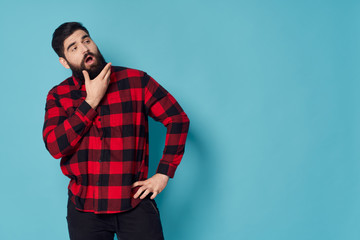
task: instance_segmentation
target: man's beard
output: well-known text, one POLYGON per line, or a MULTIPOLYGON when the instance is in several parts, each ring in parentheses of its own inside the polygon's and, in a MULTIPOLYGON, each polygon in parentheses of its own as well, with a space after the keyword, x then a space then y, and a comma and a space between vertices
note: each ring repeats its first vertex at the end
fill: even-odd
POLYGON ((73 75, 84 83, 85 81, 82 71, 85 70, 87 71, 91 80, 95 78, 96 78, 106 65, 106 61, 98 49, 98 54, 95 54, 90 52, 84 55, 83 59, 79 67, 73 65, 68 62, 68 66, 69 65, 71 70, 72 70, 73 75), (90 66, 89 70, 85 68, 85 60, 89 55, 96 59, 96 64, 90 66))

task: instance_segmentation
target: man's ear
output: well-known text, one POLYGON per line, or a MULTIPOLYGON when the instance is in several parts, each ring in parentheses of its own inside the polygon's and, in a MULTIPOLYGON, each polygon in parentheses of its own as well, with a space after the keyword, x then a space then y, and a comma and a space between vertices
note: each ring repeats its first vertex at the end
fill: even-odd
POLYGON ((70 67, 68 64, 68 63, 65 58, 61 57, 59 57, 59 61, 65 68, 69 69, 70 67))

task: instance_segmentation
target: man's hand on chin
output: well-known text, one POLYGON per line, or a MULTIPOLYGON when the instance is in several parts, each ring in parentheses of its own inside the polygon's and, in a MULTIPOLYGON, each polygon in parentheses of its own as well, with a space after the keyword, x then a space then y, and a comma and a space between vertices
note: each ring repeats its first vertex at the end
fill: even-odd
POLYGON ((140 187, 134 196, 135 199, 139 197, 140 195, 140 199, 144 199, 149 193, 153 193, 151 197, 149 198, 153 199, 165 188, 168 182, 169 178, 168 176, 163 174, 158 173, 146 180, 142 181, 138 181, 133 184, 132 187, 135 187, 140 186, 140 187))

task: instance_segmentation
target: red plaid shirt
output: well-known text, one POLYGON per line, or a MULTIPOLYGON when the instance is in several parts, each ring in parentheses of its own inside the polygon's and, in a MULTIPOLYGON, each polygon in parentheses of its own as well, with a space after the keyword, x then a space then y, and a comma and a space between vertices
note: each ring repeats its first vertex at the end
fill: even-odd
POLYGON ((70 198, 79 210, 98 213, 115 213, 129 210, 136 206, 141 200, 132 198, 139 187, 131 188, 133 183, 140 180, 146 180, 148 176, 148 116, 162 123, 167 129, 164 152, 157 169, 157 173, 165 174, 172 178, 182 158, 189 125, 189 119, 175 99, 149 75, 139 70, 112 66, 111 71, 110 82, 106 94, 95 110, 85 101, 86 93, 85 85, 78 79, 72 76, 50 90, 47 97, 45 119, 43 130, 43 138, 47 149, 54 158, 61 158, 61 171, 71 179, 68 187, 70 198))

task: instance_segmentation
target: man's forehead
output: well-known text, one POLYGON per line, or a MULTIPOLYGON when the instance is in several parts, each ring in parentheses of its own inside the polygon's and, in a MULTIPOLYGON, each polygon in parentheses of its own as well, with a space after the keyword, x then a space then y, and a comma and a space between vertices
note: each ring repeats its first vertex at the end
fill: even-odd
POLYGON ((81 30, 77 30, 68 37, 64 40, 64 46, 65 48, 70 44, 74 42, 80 41, 83 37, 83 36, 88 35, 85 31, 81 30))

